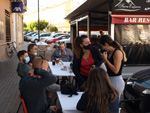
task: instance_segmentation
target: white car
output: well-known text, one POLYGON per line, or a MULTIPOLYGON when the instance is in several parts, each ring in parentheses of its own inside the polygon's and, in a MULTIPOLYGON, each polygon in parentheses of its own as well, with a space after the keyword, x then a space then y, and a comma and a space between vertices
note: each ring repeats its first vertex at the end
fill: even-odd
POLYGON ((52 38, 46 41, 46 43, 50 44, 53 43, 57 42, 58 43, 57 41, 59 41, 63 39, 69 39, 70 37, 70 35, 62 35, 55 38, 52 38))
MULTIPOLYGON (((45 40, 45 42, 51 39, 53 39, 57 38, 62 35, 67 35, 69 34, 61 33, 56 33, 54 34, 53 34, 45 40)), ((42 39, 42 41, 43 41, 43 40, 42 39)))
POLYGON ((53 43, 58 44, 60 43, 63 42, 66 44, 66 43, 70 43, 70 36, 66 37, 61 37, 63 38, 57 41, 53 43))
POLYGON ((35 36, 39 34, 37 33, 35 33, 31 35, 26 37, 27 42, 28 41, 32 41, 30 40, 35 37, 35 36))
MULTIPOLYGON (((41 33, 40 36, 40 38, 49 37, 50 37, 51 34, 49 33, 41 33)), ((38 36, 37 34, 36 36, 31 39, 31 42, 35 42, 35 43, 39 41, 38 36)))

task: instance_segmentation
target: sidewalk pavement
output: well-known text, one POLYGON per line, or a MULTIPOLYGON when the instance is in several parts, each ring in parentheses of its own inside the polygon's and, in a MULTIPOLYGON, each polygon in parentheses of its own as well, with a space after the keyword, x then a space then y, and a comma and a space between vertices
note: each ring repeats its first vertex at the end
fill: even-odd
MULTIPOLYGON (((17 73, 16 70, 18 62, 18 59, 16 54, 14 53, 12 58, 5 59, 4 61, 0 62, 0 113, 16 113, 17 110, 21 101, 20 102, 19 95, 19 86, 18 86, 20 78, 17 73)), ((24 49, 26 50, 27 45, 25 42, 19 49, 19 50, 24 49)), ((19 113, 22 113, 23 113, 23 111, 21 112, 21 110, 20 111, 19 113)), ((21 108, 19 109, 23 109, 21 108)))

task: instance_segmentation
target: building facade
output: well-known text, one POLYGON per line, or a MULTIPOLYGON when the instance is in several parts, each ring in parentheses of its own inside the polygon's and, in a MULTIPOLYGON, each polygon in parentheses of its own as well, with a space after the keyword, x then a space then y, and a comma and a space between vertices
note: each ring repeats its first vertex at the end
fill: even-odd
POLYGON ((8 43, 10 43, 14 41, 16 42, 16 47, 19 47, 23 42, 24 41, 23 36, 23 14, 21 13, 12 13, 11 8, 11 2, 23 2, 24 6, 23 10, 26 11, 26 0, 0 0, 0 52, 1 50, 0 55, 0 61, 4 60, 4 59, 8 58, 6 50, 7 44, 8 43))

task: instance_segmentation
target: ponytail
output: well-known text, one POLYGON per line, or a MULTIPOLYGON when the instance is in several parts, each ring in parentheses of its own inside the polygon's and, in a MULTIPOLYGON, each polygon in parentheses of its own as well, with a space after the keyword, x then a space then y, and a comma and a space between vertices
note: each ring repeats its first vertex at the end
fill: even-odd
POLYGON ((114 41, 110 44, 110 45, 114 47, 114 48, 119 50, 122 51, 123 55, 123 61, 126 62, 127 62, 127 59, 126 54, 123 49, 123 48, 118 42, 114 41))

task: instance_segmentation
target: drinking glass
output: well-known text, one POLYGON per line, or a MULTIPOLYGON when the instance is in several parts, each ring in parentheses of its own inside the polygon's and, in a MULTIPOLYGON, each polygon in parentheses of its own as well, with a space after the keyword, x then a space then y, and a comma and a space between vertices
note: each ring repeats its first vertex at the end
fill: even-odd
POLYGON ((55 60, 52 60, 52 64, 54 67, 55 63, 55 60))
POLYGON ((59 63, 59 59, 57 57, 56 62, 57 66, 59 63))

